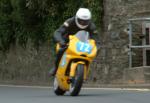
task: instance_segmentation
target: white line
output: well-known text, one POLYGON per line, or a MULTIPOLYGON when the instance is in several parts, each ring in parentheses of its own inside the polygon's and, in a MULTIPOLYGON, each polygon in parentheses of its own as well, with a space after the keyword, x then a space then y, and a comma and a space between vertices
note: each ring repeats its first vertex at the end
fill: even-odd
MULTIPOLYGON (((131 88, 83 88, 81 89, 90 90, 115 90, 122 91, 120 90, 127 91, 146 91, 144 92, 148 91, 146 92, 150 91, 150 89, 145 89, 131 88)), ((14 88, 12 87, 17 88, 27 88, 40 89, 51 89, 54 87, 42 86, 31 86, 17 85, 0 85, 0 87, 10 87, 14 88)))
POLYGON ((82 88, 84 89, 88 89, 99 90, 97 89, 102 90, 118 90, 121 91, 119 90, 130 91, 150 91, 150 89, 144 89, 132 88, 82 88))
POLYGON ((12 87, 16 88, 14 87, 21 88, 36 88, 39 89, 37 88, 42 89, 51 89, 53 87, 43 86, 30 86, 18 85, 0 85, 0 87, 12 87))

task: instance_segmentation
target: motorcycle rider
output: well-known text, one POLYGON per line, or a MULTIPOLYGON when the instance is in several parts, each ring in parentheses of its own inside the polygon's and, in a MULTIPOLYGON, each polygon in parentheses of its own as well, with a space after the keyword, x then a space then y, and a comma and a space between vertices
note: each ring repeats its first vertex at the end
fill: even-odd
POLYGON ((91 20, 92 15, 91 14, 90 10, 86 8, 79 8, 79 9, 76 13, 76 15, 71 18, 68 19, 55 31, 54 36, 54 40, 58 43, 60 44, 60 48, 58 52, 57 53, 56 57, 55 64, 54 68, 51 69, 49 73, 49 76, 55 76, 55 75, 57 71, 60 60, 63 54, 66 49, 66 45, 69 41, 69 35, 74 34, 81 30, 84 30, 89 32, 90 36, 90 38, 94 39, 93 35, 96 34, 97 34, 96 26, 95 25, 91 20))

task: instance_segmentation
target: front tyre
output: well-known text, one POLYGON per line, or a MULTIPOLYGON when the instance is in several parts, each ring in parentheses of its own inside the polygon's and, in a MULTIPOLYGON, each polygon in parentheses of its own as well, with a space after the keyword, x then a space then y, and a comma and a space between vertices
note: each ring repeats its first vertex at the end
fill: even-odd
POLYGON ((68 91, 70 91, 70 95, 73 96, 77 96, 79 93, 81 89, 83 83, 84 71, 84 65, 80 64, 77 66, 75 77, 73 78, 72 78, 70 86, 70 90, 68 91))
POLYGON ((53 85, 54 91, 55 94, 61 96, 59 95, 64 95, 65 91, 60 88, 58 84, 57 78, 55 76, 54 83, 54 87, 53 85))

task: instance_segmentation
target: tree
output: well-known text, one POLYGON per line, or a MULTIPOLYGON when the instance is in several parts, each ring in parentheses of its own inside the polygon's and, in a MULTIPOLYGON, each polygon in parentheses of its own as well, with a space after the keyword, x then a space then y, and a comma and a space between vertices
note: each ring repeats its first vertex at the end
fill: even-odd
POLYGON ((4 50, 2 51, 8 50, 11 44, 17 44, 15 43, 22 45, 22 47, 26 47, 26 43, 30 40, 31 40, 35 47, 38 49, 39 45, 43 43, 48 41, 52 46, 53 44, 52 38, 54 30, 57 28, 68 18, 76 14, 77 9, 81 7, 86 7, 90 9, 92 11, 93 15, 93 19, 96 23, 99 29, 100 28, 102 21, 102 17, 103 9, 102 11, 103 5, 103 0, 52 0, 0 0, 0 50, 4 50))

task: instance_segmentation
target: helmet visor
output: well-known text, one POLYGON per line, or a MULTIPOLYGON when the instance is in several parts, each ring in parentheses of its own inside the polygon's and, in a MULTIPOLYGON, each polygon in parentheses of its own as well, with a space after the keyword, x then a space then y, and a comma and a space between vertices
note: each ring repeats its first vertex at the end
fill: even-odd
POLYGON ((79 18, 77 18, 78 23, 83 26, 87 26, 89 24, 90 20, 83 20, 79 18))

